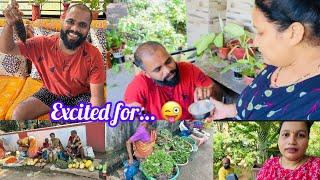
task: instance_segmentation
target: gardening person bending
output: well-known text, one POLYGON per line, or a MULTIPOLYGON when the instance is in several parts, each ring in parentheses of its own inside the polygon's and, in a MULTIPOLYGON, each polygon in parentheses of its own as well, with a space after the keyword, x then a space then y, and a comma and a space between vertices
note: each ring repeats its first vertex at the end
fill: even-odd
POLYGON ((154 144, 155 144, 157 135, 156 136, 156 131, 153 127, 151 123, 152 122, 141 122, 135 133, 132 135, 126 143, 127 150, 129 158, 129 164, 133 164, 133 155, 139 160, 144 159, 149 155, 152 153, 154 144), (133 148, 134 153, 132 153, 132 146, 133 148))
POLYGON ((13 41, 13 35, 14 25, 21 16, 21 12, 18 8, 18 3, 14 2, 3 11, 3 13, 6 19, 6 23, 0 36, 0 52, 13 55, 22 55, 31 60, 34 65, 37 69, 44 85, 39 91, 19 104, 13 112, 13 120, 21 120, 34 119, 43 114, 49 113, 50 109, 54 102, 59 101, 69 106, 74 106, 81 102, 89 102, 94 106, 101 106, 105 103, 104 96, 104 85, 106 77, 102 57, 98 49, 86 41, 92 19, 92 15, 90 9, 84 5, 80 4, 76 4, 69 7, 66 16, 61 25, 61 32, 56 35, 48 36, 41 36, 30 38, 25 43, 13 41))
POLYGON ((27 156, 31 158, 34 158, 38 156, 38 147, 37 142, 35 137, 31 136, 28 136, 22 139, 19 139, 17 142, 18 145, 20 150, 26 153, 27 156))
POLYGON ((221 96, 220 88, 206 75, 201 70, 191 63, 185 62, 177 62, 172 58, 163 45, 157 42, 149 41, 139 45, 134 55, 136 65, 141 68, 142 72, 136 76, 128 86, 125 93, 124 101, 130 105, 143 107, 146 111, 148 113, 155 115, 157 119, 169 119, 174 117, 168 117, 166 118, 162 117, 161 109, 164 104, 169 101, 174 101, 181 105, 182 109, 182 113, 181 120, 192 119, 192 115, 187 111, 190 104, 197 100, 207 98, 211 96, 217 98, 221 96))

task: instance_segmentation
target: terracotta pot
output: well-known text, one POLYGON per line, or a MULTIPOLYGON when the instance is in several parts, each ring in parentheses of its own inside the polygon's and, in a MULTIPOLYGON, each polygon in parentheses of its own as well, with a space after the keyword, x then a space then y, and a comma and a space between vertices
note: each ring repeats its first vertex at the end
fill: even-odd
POLYGON ((220 58, 225 60, 226 59, 228 58, 228 54, 230 51, 230 49, 226 47, 223 47, 218 49, 218 53, 217 53, 220 58))
POLYGON ((61 20, 65 19, 67 9, 69 8, 70 4, 71 3, 63 3, 63 6, 64 8, 63 12, 60 17, 61 20))
POLYGON ((250 85, 254 79, 253 77, 249 77, 245 75, 242 77, 244 77, 243 80, 244 78, 244 82, 246 85, 250 85))
POLYGON ((98 19, 99 11, 92 11, 92 20, 97 20, 98 19))
POLYGON ((245 57, 245 49, 243 48, 235 48, 232 52, 232 53, 237 60, 245 58, 244 55, 245 57))
POLYGON ((66 12, 70 5, 70 3, 63 3, 64 11, 65 12, 66 12))
POLYGON ((41 12, 40 5, 32 5, 32 21, 36 21, 35 20, 40 18, 41 16, 41 12))
POLYGON ((227 43, 226 47, 230 48, 231 49, 232 49, 236 46, 240 46, 240 41, 236 39, 232 40, 231 40, 227 43))
POLYGON ((113 54, 109 51, 107 51, 106 54, 106 68, 108 69, 112 68, 111 55, 113 54))

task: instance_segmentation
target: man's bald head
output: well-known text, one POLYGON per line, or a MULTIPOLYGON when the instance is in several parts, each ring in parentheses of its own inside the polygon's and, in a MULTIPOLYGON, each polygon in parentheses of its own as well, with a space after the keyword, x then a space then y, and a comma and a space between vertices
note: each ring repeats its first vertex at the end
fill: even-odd
POLYGON ((90 24, 92 21, 92 13, 90 9, 84 4, 74 4, 70 6, 66 12, 69 13, 72 9, 76 8, 89 13, 90 15, 90 24))
POLYGON ((167 53, 167 52, 164 46, 161 44, 157 42, 153 41, 148 41, 144 43, 143 43, 140 45, 139 45, 134 54, 134 61, 135 65, 143 69, 144 69, 143 64, 143 59, 145 56, 149 56, 155 54, 155 52, 159 51, 163 51, 167 53))
POLYGON ((230 159, 228 158, 224 158, 223 160, 223 164, 230 164, 230 159))
POLYGON ((180 78, 179 77, 179 73, 177 65, 174 60, 166 50, 164 46, 157 42, 149 41, 144 43, 139 46, 134 54, 134 61, 135 65, 139 67, 143 70, 145 75, 153 80, 157 83, 162 86, 168 86, 172 87, 176 86, 179 82, 180 78))

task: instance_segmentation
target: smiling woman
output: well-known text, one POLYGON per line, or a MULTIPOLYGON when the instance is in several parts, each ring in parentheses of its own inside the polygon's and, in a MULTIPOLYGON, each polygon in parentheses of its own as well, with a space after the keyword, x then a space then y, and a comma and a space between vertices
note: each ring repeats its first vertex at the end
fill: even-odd
POLYGON ((306 155, 306 151, 308 147, 310 129, 313 123, 314 122, 300 121, 296 122, 290 121, 285 122, 281 123, 279 133, 278 146, 282 156, 268 159, 261 169, 258 175, 257 180, 261 180, 284 179, 320 179, 320 158, 316 157, 310 157, 306 155))

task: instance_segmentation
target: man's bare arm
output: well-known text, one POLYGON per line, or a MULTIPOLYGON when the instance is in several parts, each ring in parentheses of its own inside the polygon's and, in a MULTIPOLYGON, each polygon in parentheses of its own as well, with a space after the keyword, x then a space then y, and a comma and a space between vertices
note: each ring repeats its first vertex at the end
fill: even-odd
POLYGON ((13 29, 16 22, 21 18, 22 14, 20 10, 17 8, 19 7, 18 4, 14 0, 11 5, 8 5, 8 6, 3 12, 4 15, 6 20, 6 24, 3 29, 0 36, 0 52, 7 54, 14 55, 19 55, 21 54, 18 46, 14 41, 13 38, 13 29))
POLYGON ((93 105, 91 106, 96 106, 100 107, 104 105, 106 103, 104 95, 104 85, 103 83, 101 84, 90 84, 91 97, 90 102, 93 105))

